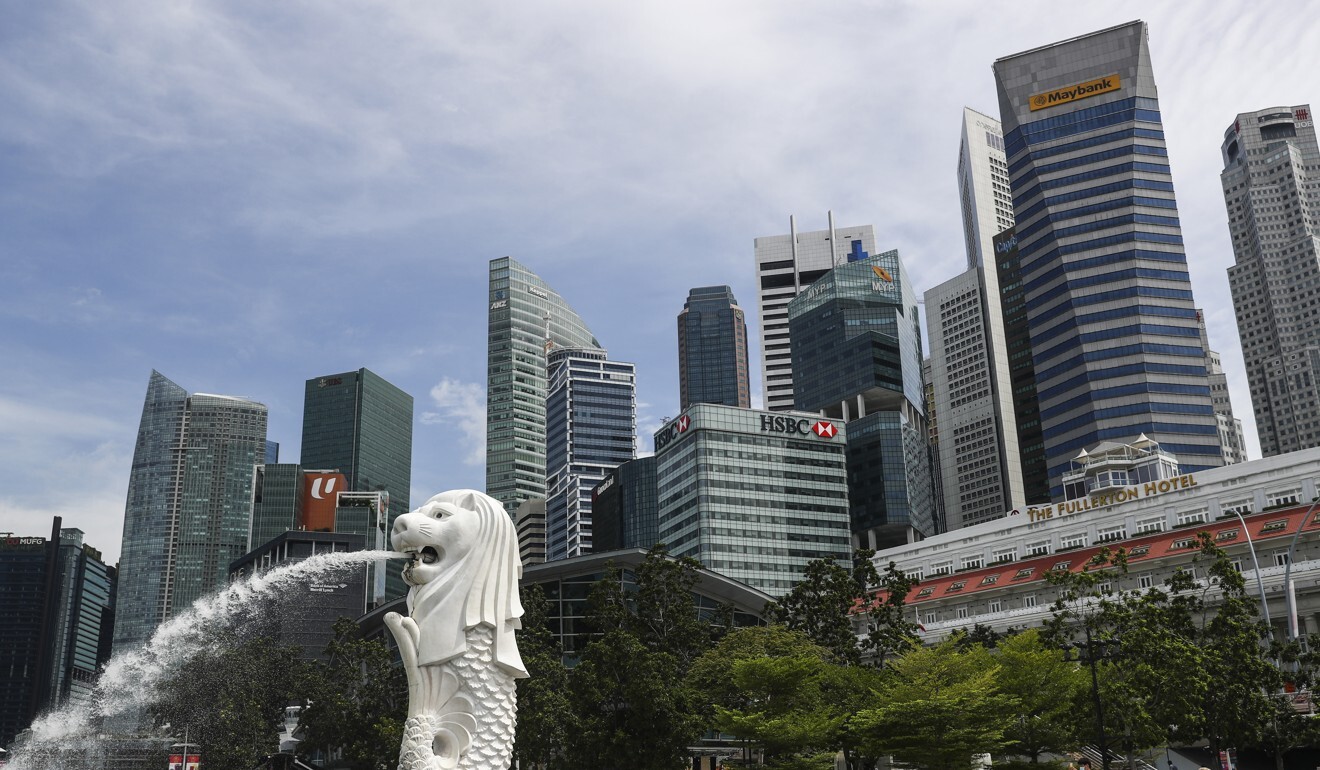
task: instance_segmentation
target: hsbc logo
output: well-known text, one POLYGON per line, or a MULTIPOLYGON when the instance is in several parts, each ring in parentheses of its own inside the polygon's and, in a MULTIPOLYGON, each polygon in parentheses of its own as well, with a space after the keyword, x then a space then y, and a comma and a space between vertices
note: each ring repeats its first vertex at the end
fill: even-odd
POLYGON ((676 439, 689 430, 691 422, 690 417, 686 413, 675 420, 667 424, 663 430, 655 436, 655 452, 660 452, 676 439))
POLYGON ((821 438, 830 439, 837 435, 838 429, 833 423, 823 420, 814 422, 809 419, 775 415, 761 415, 760 427, 763 432, 780 433, 794 435, 809 435, 813 434, 821 438))

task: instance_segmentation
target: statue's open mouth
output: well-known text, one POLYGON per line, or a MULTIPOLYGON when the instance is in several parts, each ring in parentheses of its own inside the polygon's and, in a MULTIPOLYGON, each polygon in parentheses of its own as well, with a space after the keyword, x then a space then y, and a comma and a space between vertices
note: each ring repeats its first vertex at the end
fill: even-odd
POLYGON ((409 551, 413 561, 417 562, 419 561, 424 564, 433 564, 439 560, 439 554, 433 546, 426 546, 419 550, 409 551))

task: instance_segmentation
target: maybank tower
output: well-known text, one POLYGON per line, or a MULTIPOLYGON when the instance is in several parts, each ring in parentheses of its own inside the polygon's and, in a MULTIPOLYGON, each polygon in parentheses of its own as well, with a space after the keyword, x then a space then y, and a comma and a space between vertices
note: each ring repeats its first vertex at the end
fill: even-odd
POLYGON ((1106 441, 1130 443, 1144 435, 1177 456, 1183 470, 1191 472, 1224 464, 1181 231, 1144 21, 1136 21, 996 60, 994 66, 1016 223, 1017 252, 1040 409, 1041 427, 1052 497, 1062 497, 1062 477, 1078 454, 1106 441))

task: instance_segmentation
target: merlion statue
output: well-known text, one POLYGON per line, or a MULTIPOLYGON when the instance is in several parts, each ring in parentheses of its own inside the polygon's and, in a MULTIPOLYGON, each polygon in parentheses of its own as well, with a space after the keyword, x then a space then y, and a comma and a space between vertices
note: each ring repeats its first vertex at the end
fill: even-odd
POLYGON ((384 617, 400 648, 409 688, 409 703, 398 770, 506 770, 510 764, 516 717, 515 679, 528 676, 514 639, 523 612, 518 593, 522 570, 514 527, 500 502, 473 489, 439 493, 417 509, 396 518, 391 538, 393 547, 412 556, 401 575, 411 587, 406 600, 409 618, 393 612, 384 617))

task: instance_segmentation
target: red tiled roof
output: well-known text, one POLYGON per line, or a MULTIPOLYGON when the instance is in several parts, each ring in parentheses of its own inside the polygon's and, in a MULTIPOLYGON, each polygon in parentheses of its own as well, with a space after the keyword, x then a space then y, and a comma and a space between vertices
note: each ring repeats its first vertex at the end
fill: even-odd
MULTIPOLYGON (((1198 542, 1197 534, 1208 531, 1217 546, 1247 542, 1240 532, 1242 525, 1235 516, 1197 525, 1189 525, 1169 531, 1111 541, 1103 544, 1054 552, 1046 555, 997 564, 989 567, 926 578, 907 596, 906 604, 916 604, 942 598, 951 593, 964 596, 999 589, 1007 585, 1023 585, 1044 581, 1046 573, 1066 562, 1069 572, 1081 572, 1102 549, 1126 549, 1129 565, 1138 566, 1142 563, 1186 552, 1198 542)), ((1251 514, 1244 517, 1253 542, 1291 539, 1310 505, 1251 514)), ((1307 525, 1307 529, 1320 529, 1320 514, 1307 525)))

